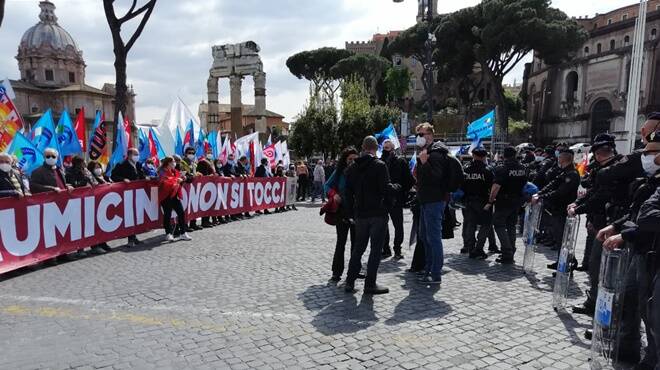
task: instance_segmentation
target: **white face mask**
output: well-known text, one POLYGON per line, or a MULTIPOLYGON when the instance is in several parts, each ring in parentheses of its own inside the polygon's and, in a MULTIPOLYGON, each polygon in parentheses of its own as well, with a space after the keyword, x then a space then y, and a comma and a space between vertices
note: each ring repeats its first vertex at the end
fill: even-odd
POLYGON ((7 173, 11 171, 12 167, 11 164, 7 163, 4 163, 0 164, 0 170, 7 173))
POLYGON ((187 154, 187 159, 191 160, 189 161, 194 161, 195 159, 195 155, 193 154, 189 154, 188 156, 187 154))
POLYGON ((654 153, 655 154, 646 155, 642 155, 641 159, 642 165, 643 168, 647 175, 652 176, 660 169, 660 165, 656 164, 655 162, 656 154, 654 153))
POLYGON ((45 162, 48 166, 52 166, 56 165, 57 161, 57 159, 55 158, 47 158, 46 157, 45 162))
POLYGON ((139 160, 139 155, 134 155, 130 157, 132 162, 135 163, 137 163, 139 160))
POLYGON ((94 175, 98 177, 102 175, 102 169, 100 168, 95 168, 94 171, 94 175))
POLYGON ((213 160, 213 155, 211 154, 207 154, 206 157, 208 160, 213 160))
POLYGON ((425 137, 423 136, 418 136, 416 139, 416 145, 421 148, 426 146, 427 143, 425 137))
POLYGON ((540 156, 536 156, 535 159, 536 162, 542 162, 545 158, 546 157, 540 156))

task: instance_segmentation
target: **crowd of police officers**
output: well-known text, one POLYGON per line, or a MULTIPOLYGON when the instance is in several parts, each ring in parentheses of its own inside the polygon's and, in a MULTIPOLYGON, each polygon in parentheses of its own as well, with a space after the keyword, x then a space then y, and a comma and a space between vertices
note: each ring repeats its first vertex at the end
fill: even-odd
MULTIPOLYGON (((574 153, 565 143, 538 149, 530 146, 520 151, 510 147, 503 151, 503 161, 498 161, 493 168, 489 163, 489 153, 482 147, 473 150, 471 159, 464 167, 465 179, 463 186, 463 233, 464 247, 461 251, 473 259, 485 259, 489 257, 484 251, 485 242, 494 230, 500 242, 502 255, 495 261, 504 264, 514 263, 517 226, 523 219, 523 205, 542 201, 543 209, 540 230, 535 243, 556 250, 558 260, 567 216, 586 215, 587 236, 581 265, 575 258, 569 262, 570 270, 588 272, 590 287, 585 303, 572 307, 573 313, 595 316, 601 258, 604 249, 629 248, 632 255, 626 274, 620 343, 616 356, 620 362, 634 364, 636 369, 660 369, 657 359, 660 355, 660 266, 660 193, 660 113, 652 113, 641 128, 643 148, 626 155, 617 153, 614 136, 606 133, 597 135, 593 140, 590 150, 590 158, 585 174, 581 177, 576 168, 574 153), (643 352, 640 333, 642 320, 646 331, 647 345, 643 352)), ((549 270, 558 268, 556 262, 548 265, 549 270)), ((584 335, 590 340, 593 333, 589 330, 584 335)), ((490 252, 496 251, 491 244, 490 252)))

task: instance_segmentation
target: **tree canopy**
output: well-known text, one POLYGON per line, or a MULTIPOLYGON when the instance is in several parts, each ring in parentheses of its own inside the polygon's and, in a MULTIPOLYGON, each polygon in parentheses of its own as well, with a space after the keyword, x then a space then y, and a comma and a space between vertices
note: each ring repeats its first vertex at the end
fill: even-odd
POLYGON ((393 101, 397 101, 405 96, 408 92, 410 88, 411 76, 411 72, 406 68, 391 67, 387 71, 384 78, 385 87, 388 98, 393 101))
POLYGON ((332 74, 331 69, 341 60, 350 57, 355 53, 344 49, 338 49, 330 47, 325 47, 319 49, 300 52, 288 58, 286 64, 290 72, 299 79, 305 79, 311 82, 314 90, 314 94, 318 94, 322 90, 332 99, 338 88, 333 82, 338 78, 332 74))
POLYGON ((391 62, 383 57, 369 54, 356 54, 338 61, 331 69, 331 73, 334 77, 344 79, 355 76, 363 79, 368 86, 380 79, 385 71, 391 66, 391 62))

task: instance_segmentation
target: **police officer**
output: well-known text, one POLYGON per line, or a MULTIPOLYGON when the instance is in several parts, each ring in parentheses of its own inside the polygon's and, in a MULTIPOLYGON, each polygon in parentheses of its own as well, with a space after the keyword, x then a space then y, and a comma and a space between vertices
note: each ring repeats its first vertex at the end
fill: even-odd
MULTIPOLYGON (((574 152, 567 148, 561 148, 558 158, 558 165, 561 170, 557 176, 533 198, 533 203, 543 200, 547 211, 551 214, 551 221, 553 237, 557 244, 552 249, 560 251, 563 231, 567 216, 567 207, 576 200, 578 188, 580 184, 580 177, 574 165, 574 152)), ((557 269, 557 262, 547 266, 552 269, 557 269)), ((572 261, 572 267, 576 268, 577 262, 572 261)), ((557 257, 559 258, 559 251, 557 257)))
MULTIPOLYGON (((600 230, 608 225, 613 219, 608 219, 606 209, 608 202, 617 194, 627 194, 629 184, 625 181, 619 181, 606 183, 598 175, 604 170, 620 161, 624 156, 616 153, 614 136, 606 133, 595 136, 591 148, 593 154, 594 162, 591 166, 589 174, 584 180, 587 189, 586 194, 568 207, 568 215, 576 215, 587 214, 587 231, 594 236, 600 230)), ((593 316, 596 302, 602 250, 602 242, 592 239, 591 246, 587 246, 584 251, 589 250, 589 273, 590 289, 587 293, 586 301, 580 306, 573 306, 573 313, 583 314, 593 316)))
MULTIPOLYGON (((549 171, 556 166, 557 159, 555 155, 555 146, 546 146, 542 155, 544 159, 540 163, 538 166, 536 175, 532 182, 540 189, 543 189, 549 182, 548 176, 549 171)), ((552 235, 549 226, 551 223, 550 218, 545 211, 542 211, 540 225, 540 234, 537 238, 537 243, 547 245, 553 245, 552 235)))
POLYGON ((495 210, 493 220, 495 231, 500 241, 502 251, 502 255, 495 261, 504 264, 513 264, 514 260, 516 235, 516 224, 518 212, 523 203, 522 191, 527 181, 527 173, 525 169, 516 158, 516 150, 512 147, 506 147, 503 153, 504 160, 502 164, 495 169, 495 178, 491 189, 488 204, 483 208, 488 211, 491 206, 495 205, 495 210))
POLYGON ((488 256, 484 251, 485 242, 492 229, 492 209, 486 209, 484 208, 488 202, 490 190, 493 184, 494 176, 492 169, 486 163, 487 151, 482 147, 478 147, 472 151, 473 160, 464 168, 465 179, 462 188, 464 195, 465 208, 463 210, 463 234, 464 248, 469 252, 469 258, 482 260, 487 258, 488 256), (475 240, 475 234, 478 228, 478 233, 475 240))
MULTIPOLYGON (((624 247, 624 243, 632 248, 633 253, 626 277, 625 293, 622 324, 620 333, 622 346, 619 355, 629 362, 636 363, 639 359, 639 349, 641 345, 639 330, 642 318, 646 324, 646 328, 650 326, 647 315, 648 288, 651 284, 647 271, 649 267, 647 263, 654 258, 653 254, 650 259, 648 254, 654 247, 653 238, 654 234, 640 231, 636 224, 642 205, 653 195, 660 184, 660 130, 650 134, 645 138, 646 146, 640 156, 640 161, 645 177, 638 179, 631 184, 631 204, 624 216, 616 221, 602 233, 608 235, 614 230, 616 234, 608 237, 603 243, 603 247, 610 250, 624 247)), ((657 362, 654 350, 648 351, 642 364, 649 368, 653 368, 657 362)), ((653 339, 653 333, 647 333, 652 338, 649 342, 650 347, 654 347, 653 339)))

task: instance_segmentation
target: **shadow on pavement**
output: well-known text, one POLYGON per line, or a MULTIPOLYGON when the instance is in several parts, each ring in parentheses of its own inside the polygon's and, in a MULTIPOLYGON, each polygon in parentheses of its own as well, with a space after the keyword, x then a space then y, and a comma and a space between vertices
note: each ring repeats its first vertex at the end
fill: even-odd
POLYGON ((385 324, 391 326, 396 325, 410 321, 418 321, 426 319, 438 319, 452 312, 452 307, 448 304, 442 301, 437 301, 433 295, 442 289, 440 285, 425 285, 418 283, 414 274, 407 274, 399 277, 404 280, 403 288, 409 292, 408 296, 398 303, 394 309, 393 316, 385 321, 385 324))
POLYGON ((378 320, 374 313, 372 296, 363 294, 359 302, 356 294, 348 294, 343 291, 343 285, 339 287, 333 284, 311 286, 304 292, 299 294, 299 298, 307 309, 311 311, 318 311, 310 323, 321 333, 325 335, 343 334, 354 333, 366 329, 375 324, 378 320))
POLYGON ((588 325, 581 324, 573 318, 573 316, 567 312, 563 311, 558 312, 558 317, 564 325, 572 343, 573 344, 586 349, 591 349, 591 344, 583 336, 585 330, 592 327, 588 325))

